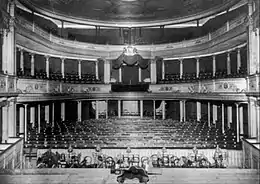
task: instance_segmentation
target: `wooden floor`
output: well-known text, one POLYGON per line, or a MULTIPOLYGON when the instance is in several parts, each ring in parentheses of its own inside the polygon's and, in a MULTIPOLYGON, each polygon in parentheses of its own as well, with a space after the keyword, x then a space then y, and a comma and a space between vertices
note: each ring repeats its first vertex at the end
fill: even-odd
MULTIPOLYGON (((184 169, 177 168, 173 169, 158 169, 150 171, 158 175, 149 175, 150 181, 147 183, 154 184, 259 184, 260 182, 259 176, 260 174, 259 170, 231 169, 184 169)), ((37 169, 29 169, 27 170, 17 170, 9 175, 0 175, 0 184, 116 184, 116 175, 110 174, 110 170, 104 169, 37 169)), ((140 183, 136 180, 126 180, 125 183, 140 183)))

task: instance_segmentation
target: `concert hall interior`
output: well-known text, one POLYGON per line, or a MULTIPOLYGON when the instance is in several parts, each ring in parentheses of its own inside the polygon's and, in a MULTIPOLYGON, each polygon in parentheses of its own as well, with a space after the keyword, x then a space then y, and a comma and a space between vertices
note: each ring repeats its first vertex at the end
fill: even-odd
POLYGON ((0 183, 103 183, 126 183, 132 180, 137 180, 141 183, 172 183, 185 184, 206 183, 244 183, 259 183, 260 167, 260 61, 259 0, 114 0, 1 0, 0 5, 0 150, 0 183))

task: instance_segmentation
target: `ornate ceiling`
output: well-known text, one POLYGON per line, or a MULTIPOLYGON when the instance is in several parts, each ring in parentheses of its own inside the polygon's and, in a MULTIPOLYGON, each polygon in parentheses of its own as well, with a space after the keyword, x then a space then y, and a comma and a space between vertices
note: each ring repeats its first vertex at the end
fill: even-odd
POLYGON ((240 0, 18 0, 23 4, 37 12, 43 13, 44 11, 51 15, 67 18, 72 18, 80 20, 103 22, 118 23, 128 22, 132 23, 141 22, 149 22, 179 19, 187 17, 194 18, 202 18, 199 16, 204 16, 215 13, 215 11, 221 11, 226 10, 240 0))

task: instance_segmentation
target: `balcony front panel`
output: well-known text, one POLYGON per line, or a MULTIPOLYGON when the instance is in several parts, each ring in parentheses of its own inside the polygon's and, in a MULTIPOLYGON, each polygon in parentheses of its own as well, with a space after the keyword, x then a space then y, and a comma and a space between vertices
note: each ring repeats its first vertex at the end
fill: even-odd
POLYGON ((150 91, 153 93, 166 93, 164 92, 171 93, 234 93, 234 94, 247 92, 246 91, 246 79, 244 78, 235 78, 237 79, 231 78, 228 78, 224 79, 209 80, 201 81, 197 81, 193 83, 188 83, 168 84, 164 84, 150 85, 150 91))

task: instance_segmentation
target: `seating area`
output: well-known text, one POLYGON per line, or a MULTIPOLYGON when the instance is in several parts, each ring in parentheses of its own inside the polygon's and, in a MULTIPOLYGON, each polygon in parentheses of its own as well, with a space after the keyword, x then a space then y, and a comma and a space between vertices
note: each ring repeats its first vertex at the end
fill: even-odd
POLYGON ((161 79, 161 80, 157 82, 162 84, 165 83, 179 83, 190 82, 200 80, 214 79, 229 78, 238 78, 245 77, 247 72, 246 71, 245 69, 241 68, 239 72, 237 73, 233 73, 229 75, 228 75, 226 71, 224 71, 220 70, 216 71, 215 76, 213 76, 212 72, 201 72, 200 71, 198 79, 196 76, 196 73, 184 73, 182 76, 182 78, 180 78, 180 74, 175 73, 173 74, 165 74, 165 79, 161 79))
POLYGON ((69 122, 71 121, 56 122, 53 127, 51 126, 45 127, 39 134, 36 128, 28 131, 28 138, 25 143, 25 147, 44 148, 68 148, 68 145, 72 145, 75 148, 92 148, 98 145, 109 148, 122 148, 129 147, 136 148, 141 147, 154 148, 158 147, 185 148, 192 148, 195 146, 199 148, 214 148, 218 144, 221 148, 230 149, 237 149, 241 146, 236 141, 236 135, 234 129, 228 129, 222 134, 221 129, 216 126, 209 127, 207 122, 202 122, 192 121, 182 122, 171 120, 156 120, 146 119, 148 120, 132 119, 102 119, 98 120, 88 120, 80 122, 69 122))
POLYGON ((94 84, 98 83, 102 83, 101 80, 97 80, 95 75, 93 74, 82 74, 80 79, 78 74, 65 74, 64 78, 62 78, 62 74, 60 73, 50 73, 49 79, 47 76, 47 73, 43 71, 36 71, 34 76, 31 76, 30 72, 25 72, 19 71, 18 70, 17 75, 19 78, 36 79, 43 79, 47 80, 61 81, 69 83, 80 84, 89 84, 94 83, 94 84))

